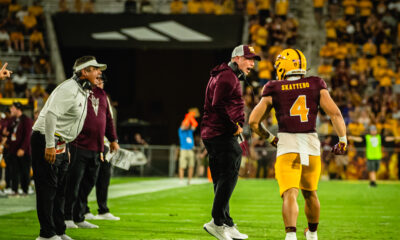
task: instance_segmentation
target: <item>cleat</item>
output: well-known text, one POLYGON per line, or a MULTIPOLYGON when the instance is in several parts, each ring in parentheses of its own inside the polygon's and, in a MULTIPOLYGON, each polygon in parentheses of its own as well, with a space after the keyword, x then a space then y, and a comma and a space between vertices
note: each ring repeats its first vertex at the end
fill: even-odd
POLYGON ((65 220, 66 228, 69 229, 75 229, 79 227, 71 220, 65 220))
POLYGON ((233 239, 237 240, 241 240, 249 238, 248 237, 248 235, 240 233, 238 229, 237 230, 237 225, 235 224, 234 226, 230 227, 226 225, 225 226, 229 236, 233 239))

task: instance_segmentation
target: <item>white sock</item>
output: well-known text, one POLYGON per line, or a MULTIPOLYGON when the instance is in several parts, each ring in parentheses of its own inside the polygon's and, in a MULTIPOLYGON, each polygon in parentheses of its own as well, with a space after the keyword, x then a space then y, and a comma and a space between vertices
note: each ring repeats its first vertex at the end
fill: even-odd
POLYGON ((308 231, 308 234, 311 236, 317 236, 317 231, 314 232, 308 231))
POLYGON ((286 232, 286 236, 285 240, 297 240, 296 232, 288 232, 287 234, 286 232))

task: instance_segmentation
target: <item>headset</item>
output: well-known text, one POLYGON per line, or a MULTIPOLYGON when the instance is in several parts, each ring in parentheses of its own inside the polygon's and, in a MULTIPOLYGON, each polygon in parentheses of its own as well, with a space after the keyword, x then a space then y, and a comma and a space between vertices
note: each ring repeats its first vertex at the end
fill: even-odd
POLYGON ((246 77, 242 70, 240 70, 237 63, 232 61, 231 60, 228 64, 228 65, 233 71, 240 81, 246 81, 246 77))
POLYGON ((91 82, 87 79, 82 79, 78 77, 79 76, 75 74, 72 78, 84 89, 82 90, 92 90, 92 86, 93 87, 91 82))

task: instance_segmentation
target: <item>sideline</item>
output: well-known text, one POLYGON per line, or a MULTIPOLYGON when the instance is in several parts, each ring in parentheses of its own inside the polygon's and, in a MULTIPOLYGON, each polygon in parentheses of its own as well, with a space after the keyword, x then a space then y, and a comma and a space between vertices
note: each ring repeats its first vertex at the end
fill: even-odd
MULTIPOLYGON (((138 181, 130 183, 126 183, 110 185, 109 189, 109 193, 108 197, 109 199, 145 193, 150 193, 165 190, 184 187, 188 187, 186 180, 182 182, 177 178, 168 178, 166 179, 153 180, 145 181, 138 181)), ((0 198, 0 216, 15 213, 29 211, 36 209, 35 195, 30 195, 26 197, 16 198, 0 198)), ((191 185, 194 185, 208 183, 207 179, 200 178, 202 179, 192 179, 191 185)), ((96 201, 95 193, 93 190, 89 197, 89 201, 96 201)))

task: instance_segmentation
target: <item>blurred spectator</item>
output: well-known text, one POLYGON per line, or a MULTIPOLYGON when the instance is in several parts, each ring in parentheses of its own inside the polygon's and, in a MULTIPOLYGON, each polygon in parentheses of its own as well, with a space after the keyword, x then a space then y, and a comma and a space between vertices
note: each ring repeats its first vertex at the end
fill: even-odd
POLYGON ((173 0, 170 4, 170 10, 172 14, 182 14, 184 9, 184 2, 183 4, 182 0, 173 0))
POLYGON ((258 10, 257 8, 256 1, 254 0, 248 0, 246 6, 246 11, 248 16, 254 16, 258 14, 258 10))
POLYGON ((32 120, 28 117, 22 112, 22 104, 18 102, 14 102, 10 108, 11 115, 15 120, 8 126, 8 130, 11 135, 9 145, 9 153, 12 164, 12 185, 13 195, 18 195, 18 188, 20 182, 21 186, 24 196, 28 194, 28 189, 30 181, 30 177, 29 177, 31 165, 30 154, 30 138, 32 130, 32 120))
POLYGON ((62 12, 68 12, 69 10, 67 0, 59 0, 59 6, 58 4, 59 8, 59 10, 57 11, 62 12))
POLYGON ((28 79, 27 78, 27 77, 22 71, 18 70, 14 75, 13 73, 12 80, 14 84, 15 92, 17 97, 21 97, 24 93, 27 86, 28 79))
POLYGON ((275 3, 275 13, 278 18, 283 18, 281 19, 286 20, 286 16, 288 12, 289 8, 289 1, 287 0, 276 0, 275 3))
POLYGON ((37 25, 37 20, 35 16, 34 16, 32 12, 28 12, 28 15, 26 16, 24 16, 23 22, 22 22, 25 27, 25 31, 28 33, 32 31, 31 30, 37 25))
POLYGON ((204 11, 202 6, 202 2, 201 4, 200 0, 188 0, 187 7, 187 12, 190 14, 196 14, 203 13, 204 11))
POLYGON ((12 47, 11 49, 11 44, 10 37, 8 33, 5 29, 6 28, 0 27, 0 44, 3 45, 1 48, 2 52, 4 50, 4 45, 7 49, 9 53, 13 52, 12 47))
POLYGON ((216 4, 215 6, 214 0, 203 0, 203 2, 202 6, 205 14, 214 14, 216 9, 216 4))
POLYGON ((11 15, 16 13, 17 12, 22 8, 20 4, 16 1, 18 0, 12 0, 10 4, 8 10, 10 16, 11 13, 11 15))
POLYGON ((20 10, 16 12, 16 15, 15 15, 18 20, 22 23, 24 20, 25 16, 28 16, 28 10, 27 6, 24 5, 20 10))
POLYGON ((33 51, 38 50, 41 52, 45 52, 45 46, 43 38, 43 36, 42 32, 39 32, 37 28, 35 28, 30 36, 29 41, 29 43, 30 51, 35 52, 33 51))
POLYGON ((28 56, 26 55, 21 57, 19 63, 18 70, 20 70, 25 73, 34 73, 33 63, 31 58, 28 56))
POLYGON ((32 3, 34 4, 28 8, 28 12, 30 13, 37 18, 41 16, 43 13, 43 7, 41 6, 40 5, 38 0, 36 0, 32 3))
POLYGON ((34 72, 37 74, 50 74, 51 72, 52 71, 50 62, 48 61, 48 57, 43 55, 38 57, 37 57, 34 63, 34 72))
POLYGON ((323 9, 325 1, 326 0, 313 0, 314 14, 316 22, 320 29, 322 26, 322 19, 323 9))
POLYGON ((193 133, 198 125, 196 121, 192 124, 190 120, 186 119, 186 116, 179 129, 180 148, 179 161, 179 178, 183 182, 184 172, 187 167, 188 175, 188 179, 187 184, 189 185, 193 175, 194 169, 195 157, 194 150, 194 140, 193 133))
POLYGON ((134 136, 134 140, 133 144, 140 145, 142 145, 147 146, 148 144, 144 138, 143 139, 140 133, 135 133, 134 136))
POLYGON ((83 13, 95 13, 95 0, 88 0, 84 3, 83 8, 83 13))
POLYGON ((73 8, 76 13, 81 13, 82 9, 82 4, 81 0, 74 0, 74 8, 73 8))
POLYGON ((15 97, 14 86, 13 82, 12 82, 11 78, 7 78, 5 81, 3 89, 3 97, 6 98, 11 98, 15 97))

